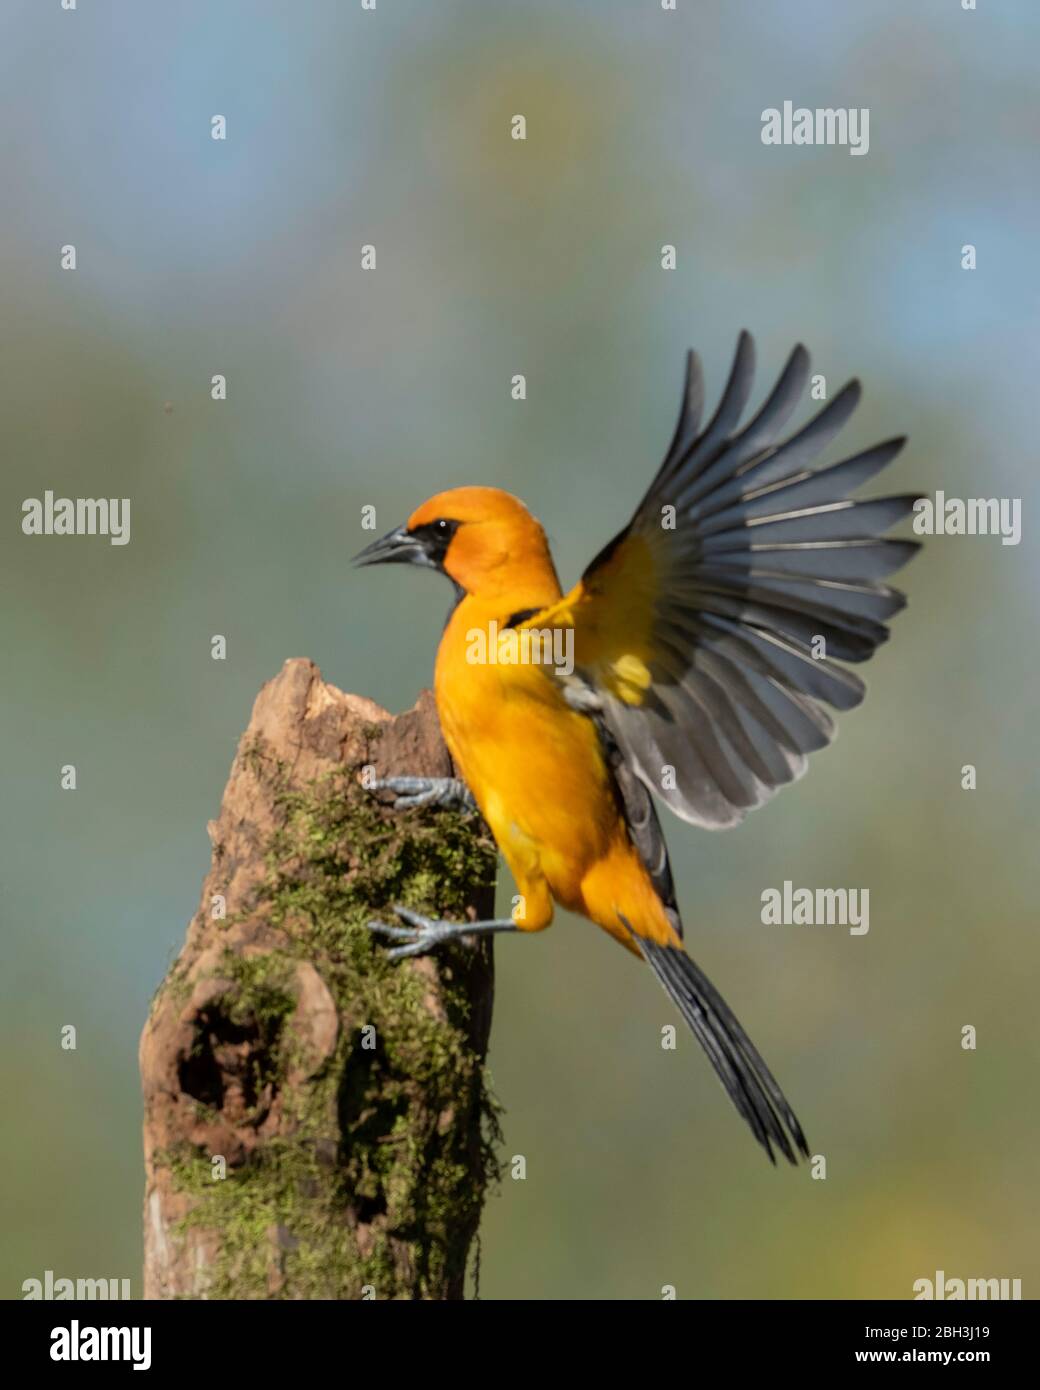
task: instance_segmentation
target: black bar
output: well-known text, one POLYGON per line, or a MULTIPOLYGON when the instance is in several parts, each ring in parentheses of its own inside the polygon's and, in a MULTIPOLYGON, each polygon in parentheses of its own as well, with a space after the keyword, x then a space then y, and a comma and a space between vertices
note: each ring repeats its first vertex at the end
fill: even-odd
POLYGON ((135 1353, 144 1374, 218 1375, 232 1368, 239 1386, 251 1372, 268 1379, 280 1370, 307 1373, 339 1364, 356 1381, 362 1360, 369 1375, 384 1369, 395 1378, 410 1361, 443 1374, 437 1339, 441 1332, 460 1333, 459 1318, 475 1341, 454 1346, 455 1359, 468 1344, 475 1361, 457 1373, 465 1382, 493 1382, 527 1364, 560 1373, 573 1361, 584 1376, 601 1359, 620 1371, 619 1357, 636 1356, 646 1373, 670 1363, 737 1373, 762 1369, 772 1372, 924 1364, 939 1368, 981 1365, 1011 1368, 1025 1361, 1036 1339, 1034 1314, 1028 1303, 1012 1301, 896 1302, 701 1302, 655 1307, 629 1302, 622 1317, 616 1303, 569 1302, 503 1303, 490 1301, 451 1306, 314 1302, 9 1302, 0 1304, 6 1360, 55 1377, 133 1374, 135 1353), (54 1360, 51 1350, 90 1351, 96 1346, 90 1329, 127 1329, 111 1344, 126 1360, 54 1360), (495 1333, 494 1352, 480 1338, 495 1333), (401 1330, 421 1330, 421 1335, 402 1339, 401 1330))

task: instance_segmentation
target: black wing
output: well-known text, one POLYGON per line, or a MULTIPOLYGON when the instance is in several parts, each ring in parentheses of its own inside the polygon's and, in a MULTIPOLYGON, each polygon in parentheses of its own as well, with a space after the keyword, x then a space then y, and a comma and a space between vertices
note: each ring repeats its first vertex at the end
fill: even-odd
POLYGON ((916 493, 855 502, 849 495, 892 462, 906 440, 894 438, 825 468, 813 465, 852 414, 861 394, 858 382, 850 382, 806 425, 782 440, 781 431, 808 383, 809 357, 803 346, 795 347, 774 389, 749 423, 739 428, 752 385, 754 354, 751 336, 742 332, 724 396, 709 424, 699 430, 704 383, 696 354, 689 355, 682 411, 668 454, 628 527, 605 548, 560 605, 530 619, 532 627, 556 621, 574 626, 579 673, 598 698, 600 712, 622 756, 645 783, 684 819, 711 828, 728 828, 806 770, 807 754, 828 744, 837 732, 830 711, 850 709, 864 699, 864 682, 843 664, 866 661, 888 636, 887 620, 905 606, 905 598, 883 582, 919 549, 917 541, 884 539, 884 533, 911 512, 916 493))

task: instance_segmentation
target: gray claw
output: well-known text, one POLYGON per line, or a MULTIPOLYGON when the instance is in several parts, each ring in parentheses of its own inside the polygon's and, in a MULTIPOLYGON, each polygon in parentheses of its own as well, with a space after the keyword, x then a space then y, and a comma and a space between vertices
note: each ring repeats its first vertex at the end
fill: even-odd
POLYGON ((403 940, 409 943, 386 951, 387 959, 395 960, 427 953, 444 941, 458 938, 518 931, 513 919, 495 919, 472 922, 450 922, 428 917, 412 909, 396 904, 391 910, 408 925, 400 927, 373 920, 366 923, 369 929, 394 939, 403 940))
POLYGON ((371 920, 366 924, 370 930, 392 938, 414 938, 414 930, 410 928, 405 928, 387 924, 376 920, 371 920))
POLYGON ((428 917, 404 906, 396 906, 392 909, 408 926, 400 927, 373 920, 367 923, 369 929, 391 938, 409 943, 387 951, 387 959, 394 960, 425 953, 449 937, 458 934, 456 924, 443 922, 428 917))
POLYGON ((438 778, 401 775, 376 780, 372 785, 372 790, 386 790, 396 794, 394 809, 399 810, 430 805, 446 808, 457 806, 469 812, 476 812, 477 807, 471 792, 462 780, 457 778, 438 778))

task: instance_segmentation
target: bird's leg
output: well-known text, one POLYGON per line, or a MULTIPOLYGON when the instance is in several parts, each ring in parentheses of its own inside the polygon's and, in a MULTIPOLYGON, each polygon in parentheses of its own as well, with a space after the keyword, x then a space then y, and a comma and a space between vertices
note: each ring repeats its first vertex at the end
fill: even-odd
POLYGON ((445 941, 465 936, 516 931, 520 929, 512 919, 496 919, 472 922, 448 922, 427 917, 403 906, 395 906, 392 910, 407 926, 396 926, 377 921, 368 921, 369 930, 408 943, 387 951, 387 958, 393 960, 427 953, 445 941))
POLYGON ((383 790, 395 793, 397 798, 394 803, 395 810, 431 805, 446 809, 455 808, 474 813, 478 810, 474 797, 464 782, 460 778, 399 775, 378 779, 372 783, 372 790, 383 790))

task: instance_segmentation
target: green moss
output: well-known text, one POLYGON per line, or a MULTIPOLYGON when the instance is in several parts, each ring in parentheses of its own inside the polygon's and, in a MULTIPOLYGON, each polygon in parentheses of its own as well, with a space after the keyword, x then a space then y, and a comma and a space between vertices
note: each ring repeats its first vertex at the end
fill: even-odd
POLYGON ((374 1286, 377 1297, 439 1295, 462 1282, 467 1252, 489 1183, 496 1179, 497 1114, 470 1015, 471 972, 485 969, 485 942, 474 948, 454 942, 440 957, 442 1019, 428 1011, 429 981, 413 967, 391 963, 365 922, 400 903, 447 918, 461 917, 467 904, 493 886, 496 862, 494 845, 474 831, 473 819, 441 811, 412 811, 389 818, 350 768, 298 789, 289 787, 287 771, 254 742, 241 756, 272 793, 284 820, 267 848, 268 880, 254 911, 262 912, 288 938, 288 949, 245 957, 229 954, 216 972, 231 982, 226 999, 214 1002, 224 1027, 249 1040, 250 1092, 275 1096, 284 1113, 278 1141, 265 1140, 223 1180, 213 1181, 210 1154, 188 1147, 167 1156, 178 1186, 196 1198, 186 1223, 220 1231, 222 1247, 208 1287, 211 1297, 361 1298, 364 1285, 374 1286), (299 1040, 287 1023, 295 1008, 294 969, 300 959, 314 964, 337 1004, 341 1026, 334 1054, 305 1085, 281 1086, 298 1057, 299 1040))

